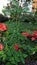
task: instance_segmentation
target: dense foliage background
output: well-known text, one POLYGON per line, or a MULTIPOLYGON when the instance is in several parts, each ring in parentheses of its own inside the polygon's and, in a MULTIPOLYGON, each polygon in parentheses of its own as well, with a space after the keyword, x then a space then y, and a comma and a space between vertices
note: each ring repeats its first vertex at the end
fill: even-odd
MULTIPOLYGON (((22 63, 25 64, 25 60, 27 57, 34 55, 35 53, 37 53, 37 18, 35 18, 36 17, 30 14, 25 13, 25 12, 23 13, 23 11, 21 7, 14 3, 12 6, 13 1, 16 2, 15 0, 10 1, 11 5, 6 7, 7 9, 4 10, 7 13, 5 15, 7 15, 8 12, 9 12, 10 16, 13 19, 6 22, 4 22, 4 25, 2 27, 0 26, 1 28, 0 29, 1 31, 0 31, 0 61, 6 62, 6 65, 18 65, 18 62, 21 62, 22 63), (7 28, 4 27, 7 26, 7 28), (4 26, 4 25, 6 25, 4 26), (11 7, 10 7, 11 6, 11 7), (23 13, 23 14, 22 14, 23 13)), ((2 23, 1 24, 2 25, 2 23)))

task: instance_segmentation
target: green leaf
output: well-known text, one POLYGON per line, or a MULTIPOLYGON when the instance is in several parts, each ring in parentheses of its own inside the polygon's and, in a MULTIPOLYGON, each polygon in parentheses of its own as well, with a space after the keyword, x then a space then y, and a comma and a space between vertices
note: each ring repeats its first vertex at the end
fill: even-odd
POLYGON ((23 56, 25 59, 28 55, 27 54, 23 54, 23 56))

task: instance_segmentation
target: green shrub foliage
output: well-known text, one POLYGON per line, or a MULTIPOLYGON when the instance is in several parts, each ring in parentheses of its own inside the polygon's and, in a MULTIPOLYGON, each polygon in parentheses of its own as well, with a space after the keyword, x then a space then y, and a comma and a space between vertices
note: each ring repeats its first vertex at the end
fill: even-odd
MULTIPOLYGON (((2 22, 0 26, 0 61, 2 61, 2 62, 6 62, 6 65, 18 65, 18 62, 21 62, 22 63, 25 64, 25 59, 28 57, 35 54, 37 52, 37 22, 36 22, 36 18, 35 21, 33 21, 33 16, 32 16, 32 19, 31 16, 28 18, 29 15, 26 14, 24 15, 23 16, 21 15, 20 17, 23 17, 23 18, 21 18, 21 20, 20 19, 17 20, 16 18, 17 18, 16 16, 12 15, 13 17, 12 20, 9 20, 10 21, 4 22, 4 25, 2 25, 2 22), (14 20, 14 17, 16 17, 14 20), (6 28, 5 26, 7 26, 6 28), (24 20, 24 23, 23 20, 24 20), (26 16, 25 15, 26 15, 26 16), (28 19, 27 18, 28 18, 28 19), (16 20, 15 19, 16 19, 16 20), (34 23, 35 22, 35 23, 34 23), (6 25, 5 24, 6 24, 6 25), (5 26, 4 26, 5 25, 5 26)), ((16 10, 16 9, 15 9, 16 10)), ((18 11, 19 11, 19 10, 18 11)), ((10 11, 11 12, 11 11, 10 11)), ((14 13, 13 14, 14 14, 14 13)), ((19 13, 18 13, 19 14, 19 13)), ((17 14, 16 14, 17 15, 17 14)), ((35 18, 35 17, 34 17, 35 18)))

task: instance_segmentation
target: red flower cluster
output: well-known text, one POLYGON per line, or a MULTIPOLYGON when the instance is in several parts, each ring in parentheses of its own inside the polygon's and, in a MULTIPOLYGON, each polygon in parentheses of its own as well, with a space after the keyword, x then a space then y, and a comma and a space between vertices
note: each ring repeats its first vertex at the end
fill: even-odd
POLYGON ((4 47, 2 43, 0 43, 0 51, 2 51, 4 47))
POLYGON ((3 23, 0 23, 0 31, 6 31, 7 30, 7 26, 3 23))
POLYGON ((22 32, 22 35, 28 37, 30 34, 27 32, 22 32))
POLYGON ((17 43, 15 46, 14 44, 14 48, 17 52, 19 49, 19 47, 17 43))
POLYGON ((31 36, 32 38, 30 39, 35 40, 37 39, 37 31, 33 31, 33 34, 31 36))
POLYGON ((33 34, 29 34, 28 32, 22 32, 22 35, 28 37, 26 38, 30 38, 32 41, 37 39, 37 31, 33 31, 33 34))

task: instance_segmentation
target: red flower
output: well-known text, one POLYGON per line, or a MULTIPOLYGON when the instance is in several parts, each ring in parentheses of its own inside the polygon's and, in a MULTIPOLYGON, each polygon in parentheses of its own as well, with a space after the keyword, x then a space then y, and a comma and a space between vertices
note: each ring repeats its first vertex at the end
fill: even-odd
POLYGON ((33 41, 37 39, 34 37, 31 38, 32 42, 33 41))
POLYGON ((14 44, 14 48, 17 52, 19 49, 19 47, 17 43, 15 46, 14 44))
POLYGON ((0 23, 0 31, 6 31, 7 30, 7 26, 3 23, 0 23))
POLYGON ((30 34, 26 32, 22 32, 22 35, 28 37, 30 36, 30 34))
POLYGON ((31 33, 31 37, 35 37, 35 36, 34 32, 32 35, 31 33))
POLYGON ((3 44, 0 43, 0 51, 2 51, 4 47, 3 44))
POLYGON ((33 33, 36 38, 37 38, 37 31, 34 31, 33 33))
POLYGON ((37 33, 37 31, 33 31, 33 33, 37 33))

